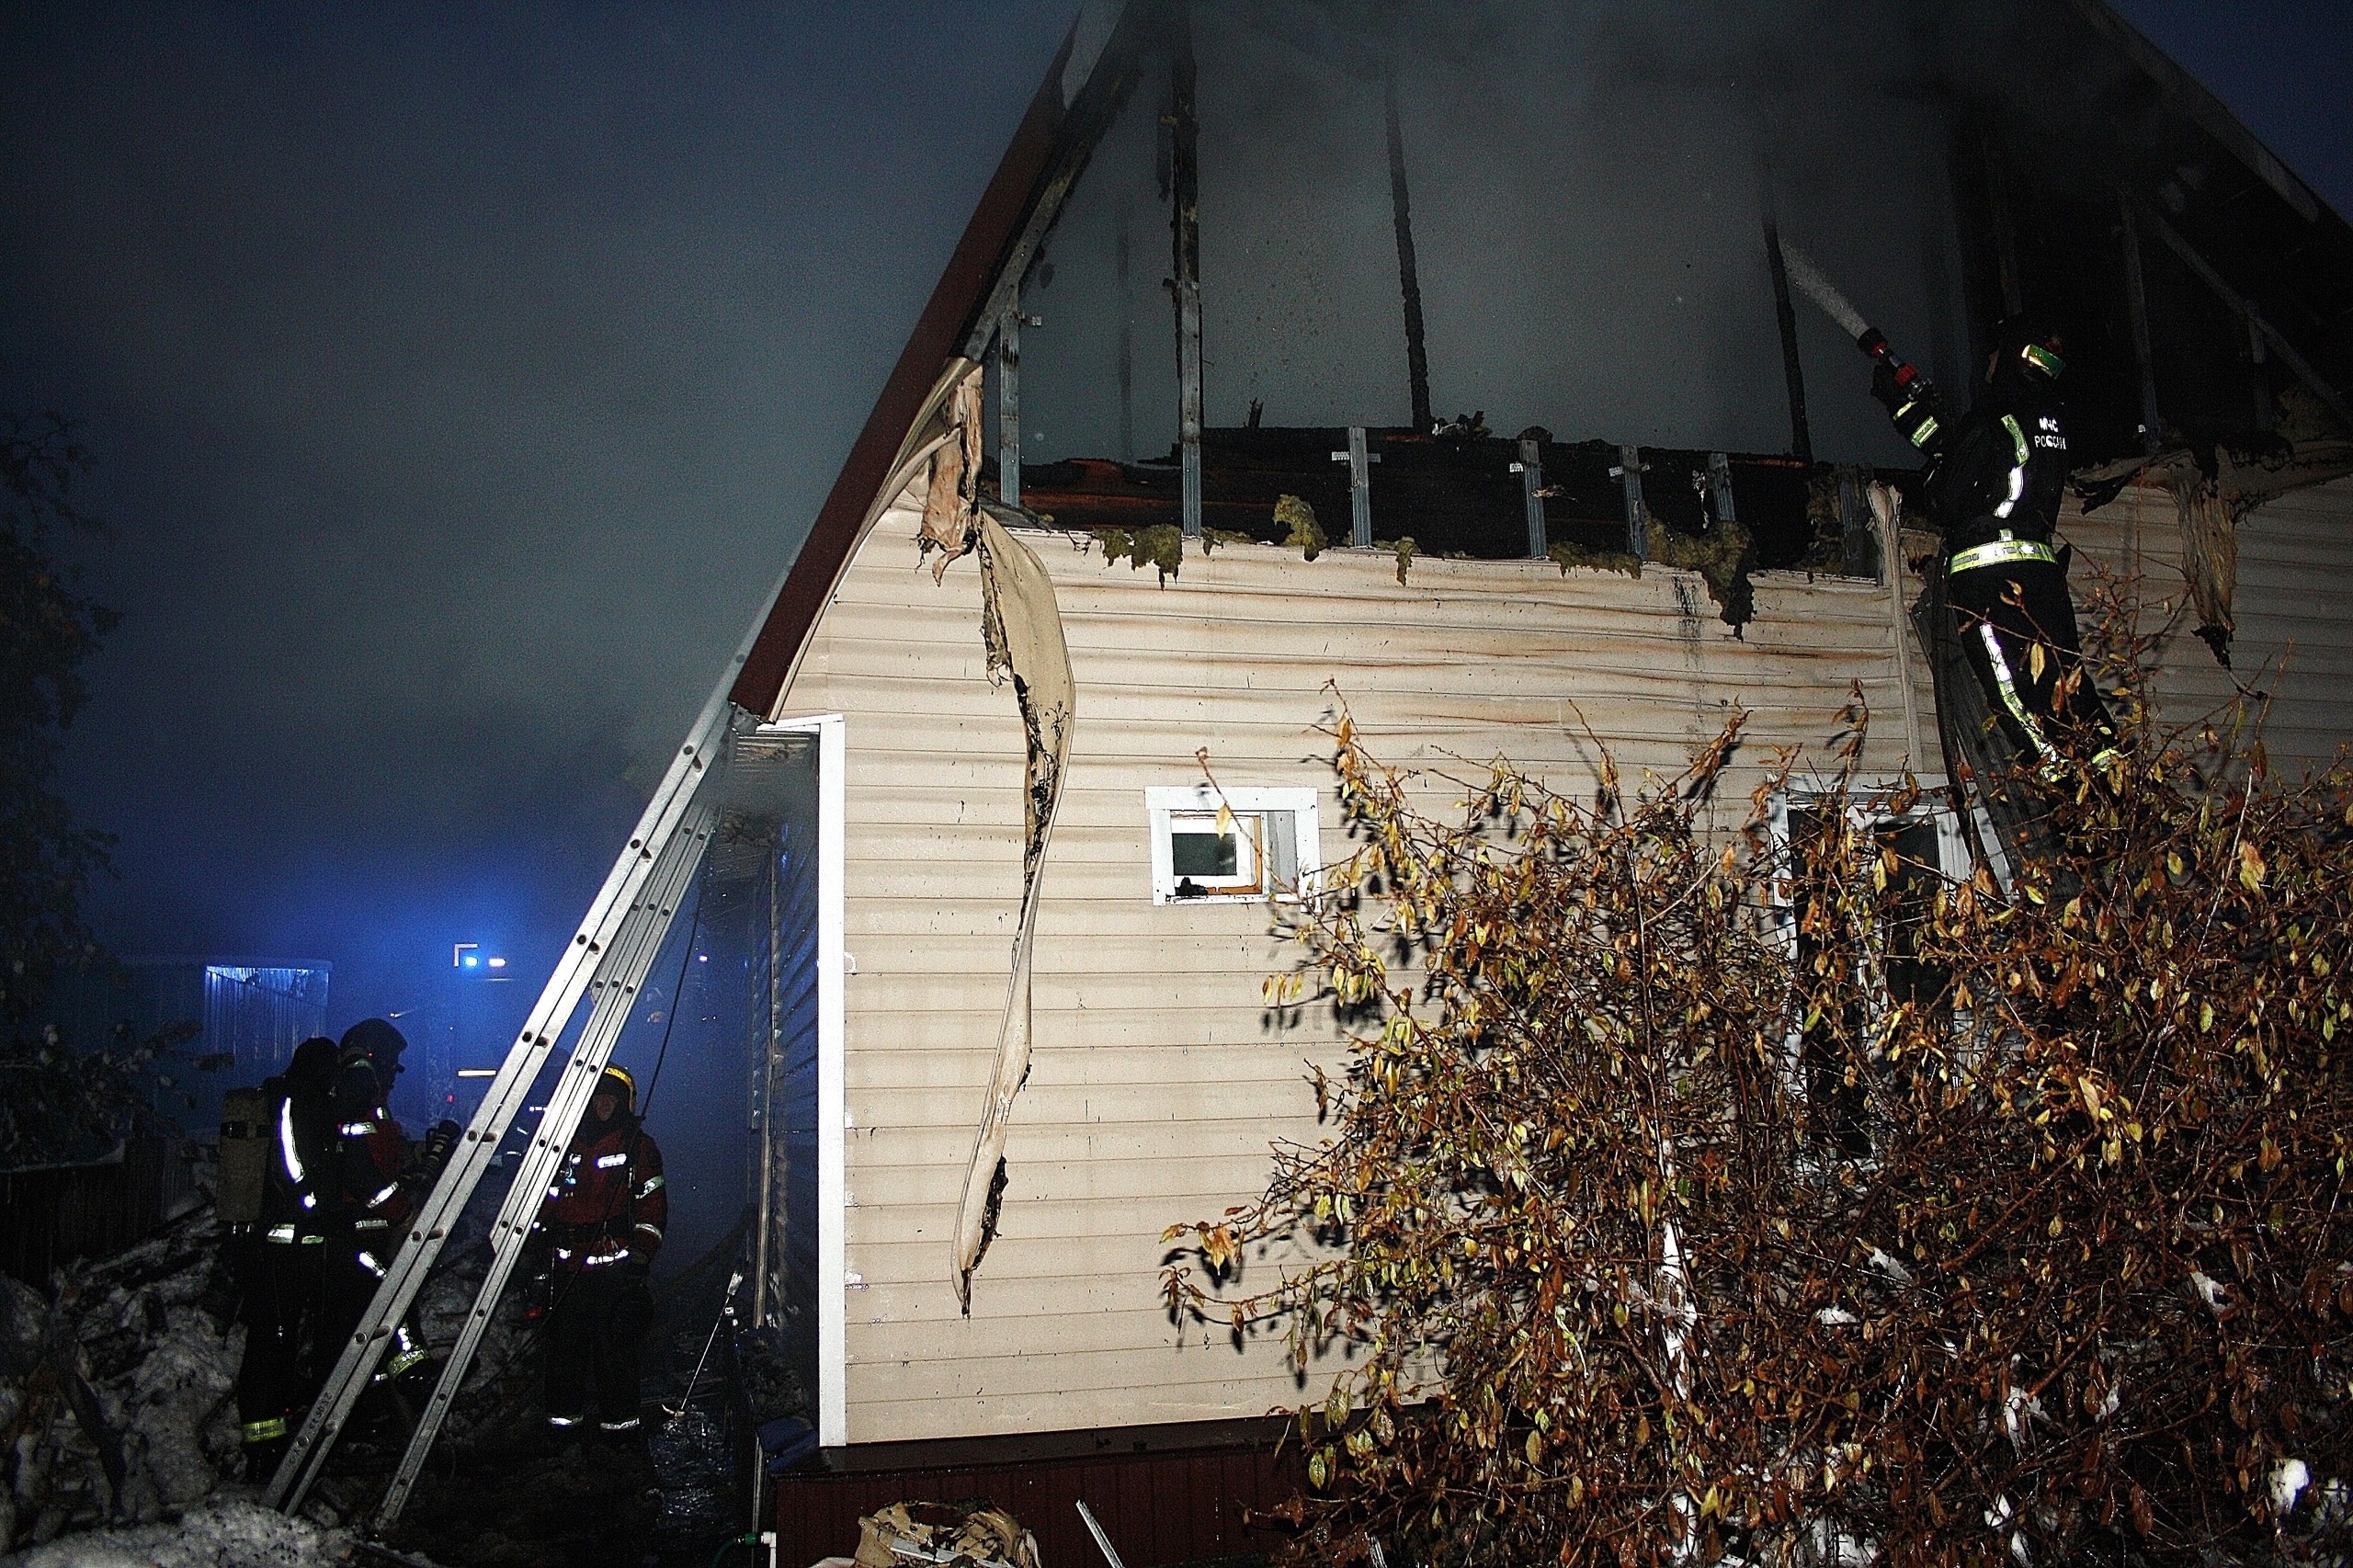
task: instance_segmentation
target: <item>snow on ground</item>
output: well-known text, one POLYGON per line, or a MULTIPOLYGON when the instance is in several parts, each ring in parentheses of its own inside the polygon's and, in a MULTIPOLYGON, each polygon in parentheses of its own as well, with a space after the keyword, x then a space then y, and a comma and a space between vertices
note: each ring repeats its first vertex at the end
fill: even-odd
POLYGON ((218 1235, 206 1205, 120 1255, 62 1270, 52 1301, 11 1279, 0 1284, 0 1415, 21 1429, 0 1460, 0 1551, 98 1527, 149 1524, 210 1497, 241 1465, 232 1392, 244 1336, 212 1286, 218 1235))
POLYGON ((222 1496, 181 1513, 176 1520, 94 1530, 68 1536, 0 1560, 0 1568, 344 1568, 353 1545, 345 1532, 324 1530, 305 1520, 284 1517, 246 1497, 222 1496))

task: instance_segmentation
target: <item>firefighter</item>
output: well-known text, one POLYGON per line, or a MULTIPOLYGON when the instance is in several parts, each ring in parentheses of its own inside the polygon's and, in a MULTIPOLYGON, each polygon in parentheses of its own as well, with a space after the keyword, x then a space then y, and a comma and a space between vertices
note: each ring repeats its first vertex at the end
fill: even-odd
POLYGON ((576 1438, 584 1426, 593 1381, 601 1437, 632 1448, 642 1446, 639 1397, 640 1345, 652 1318, 650 1265, 663 1240, 668 1207, 660 1151, 635 1113, 635 1081, 624 1069, 608 1065, 597 1082, 585 1114, 540 1211, 535 1230, 549 1256, 551 1298, 546 1330, 545 1393, 551 1434, 559 1444, 576 1438))
POLYGON ((1900 377, 1893 356, 1878 356, 1871 389, 1905 438, 1930 459, 1922 501, 1945 541, 1947 595, 1963 651, 2015 758, 2051 779, 2065 756, 2102 767, 2116 756, 2114 723, 2083 665, 2063 559, 2053 541, 2069 462, 2065 412, 2058 383, 2066 368, 2055 323, 2023 313, 2002 323, 1983 392, 1957 423, 1926 379, 1900 377))
POLYGON ((269 1153, 264 1172, 259 1217, 243 1264, 241 1317, 247 1333, 235 1388, 248 1482, 267 1483, 290 1442, 292 1418, 315 1392, 323 1373, 312 1341, 324 1301, 326 1257, 338 1216, 322 1191, 328 1184, 335 1141, 330 1097, 338 1046, 322 1036, 306 1041, 295 1052, 285 1074, 263 1086, 269 1153))
MULTIPOLYGON (((386 1019, 370 1018, 353 1025, 342 1037, 332 1097, 335 1139, 332 1177, 339 1225, 331 1237, 325 1268, 327 1302, 320 1345, 331 1362, 361 1320, 403 1238, 404 1228, 429 1178, 389 1106, 407 1043, 399 1029, 386 1019)), ((423 1344, 412 1325, 399 1324, 386 1362, 375 1371, 378 1381, 399 1377, 425 1360, 423 1344)))

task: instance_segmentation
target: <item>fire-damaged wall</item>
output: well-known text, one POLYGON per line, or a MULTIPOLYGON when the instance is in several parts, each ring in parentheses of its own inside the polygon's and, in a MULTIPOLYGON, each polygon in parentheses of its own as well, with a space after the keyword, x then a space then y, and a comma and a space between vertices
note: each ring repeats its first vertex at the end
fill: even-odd
MULTIPOLYGON (((1841 330, 1779 286, 1779 246, 1804 246, 1911 358, 1965 403, 1996 320, 2027 306, 2056 313, 2066 333, 2075 458, 2087 465, 2157 445, 2256 450, 2277 439, 2279 395, 2301 378, 2246 312, 2290 328, 2324 380, 2353 371, 2325 279, 2353 281, 2353 235, 2222 115, 2134 56, 2135 38, 2094 0, 1943 7, 1848 4, 1762 11, 1708 1, 1563 9, 1501 0, 1429 8, 1199 1, 1130 8, 1138 40, 1115 108, 1086 132, 1080 176, 1020 270, 1017 340, 999 331, 989 362, 987 473, 999 491, 1068 526, 1170 527, 1183 519, 1185 364, 1197 362, 1202 524, 1268 536, 1233 515, 1301 494, 1334 538, 1347 532, 1349 426, 1366 427, 1372 538, 1485 557, 1527 553, 1513 479, 1522 437, 1540 443, 1552 542, 1597 549, 1622 497, 1560 494, 1563 471, 1587 449, 1744 454, 1751 468, 1797 456, 1826 488, 1832 462, 1904 465, 1911 455, 1859 391, 1860 363, 1841 330), (2200 273, 2212 256, 2239 282, 2234 301, 2200 273), (2310 261, 2301 276, 2265 249, 2310 261)), ((1750 566, 1853 569, 1820 541, 1807 485, 1777 485, 1744 502, 1750 566)), ((1644 491, 1654 517, 1685 497, 1678 474, 1644 491)))
POLYGON ((1743 702, 1756 714, 1737 801, 1774 744, 1824 741, 1858 679, 1881 718, 1870 762, 1892 770, 1905 756, 1893 597, 1880 583, 1766 574, 1745 641, 1730 636, 1694 575, 1654 568, 1638 581, 1538 562, 1415 562, 1401 586, 1393 554, 1230 546, 1186 562, 1175 580, 1107 562, 1084 536, 1025 535, 1051 571, 1077 682, 1078 713, 1061 819, 1045 865, 1035 969, 1036 1056, 1012 1120, 1000 1222, 964 1317, 952 1283, 950 1233, 1004 998, 1006 954, 1020 906, 1024 736, 1012 698, 984 679, 977 572, 960 562, 936 587, 905 537, 881 530, 865 547, 821 624, 784 710, 847 716, 845 1197, 847 1440, 851 1443, 1251 1415, 1300 1392, 1275 1342, 1173 1329, 1156 1294, 1161 1227, 1244 1200, 1264 1181, 1270 1140, 1316 1135, 1305 1061, 1334 1052, 1329 1025, 1279 1031, 1260 1006, 1259 981, 1284 963, 1258 903, 1154 903, 1146 789, 1199 783, 1200 749, 1227 790, 1302 787, 1320 791, 1323 856, 1336 861, 1348 846, 1316 725, 1332 710, 1331 680, 1382 754, 1414 767, 1472 772, 1497 752, 1558 775, 1588 773, 1603 743, 1630 768, 1674 767, 1743 702))

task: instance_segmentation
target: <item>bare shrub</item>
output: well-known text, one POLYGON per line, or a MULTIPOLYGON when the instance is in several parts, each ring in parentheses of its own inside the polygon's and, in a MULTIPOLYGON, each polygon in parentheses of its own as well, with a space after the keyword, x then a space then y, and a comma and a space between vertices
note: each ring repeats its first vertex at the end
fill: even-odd
POLYGON ((1934 804, 1908 788, 1874 799, 1855 782, 1858 742, 1786 838, 1766 831, 1779 778, 1758 791, 1745 832, 1710 836, 1701 808, 1740 738, 1737 720, 1677 778, 1573 801, 1502 761, 1447 821, 1415 809, 1406 778, 1370 756, 1344 714, 1332 730, 1340 791, 1360 846, 1324 895, 1290 915, 1302 961, 1267 983, 1278 1006, 1335 1006, 1351 1040, 1345 1077, 1319 1086, 1333 1134, 1317 1147, 1283 1147, 1264 1198, 1219 1219, 1171 1227, 1170 1311, 1245 1330, 1279 1324, 1300 1360, 1344 1342, 1355 1354, 1326 1403, 1298 1414, 1313 1489, 1297 1503, 1296 1561, 1350 1562, 1370 1548, 1433 1562, 2201 1562, 2324 1551, 2345 1532, 2353 1280, 2345 1188, 2353 1096, 2335 1038, 2353 1018, 2353 774, 2288 784, 2212 731, 2143 741, 2132 760, 2048 787, 2055 854, 2006 888, 1990 874, 1922 881, 1881 824, 1934 804), (1286 1238, 1321 1243, 1313 1263, 1245 1293, 1229 1272, 1245 1251, 1286 1238))

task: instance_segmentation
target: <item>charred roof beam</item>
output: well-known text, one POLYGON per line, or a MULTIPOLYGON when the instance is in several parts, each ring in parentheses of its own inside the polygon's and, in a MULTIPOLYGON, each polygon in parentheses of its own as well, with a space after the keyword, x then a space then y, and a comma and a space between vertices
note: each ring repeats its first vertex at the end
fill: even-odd
POLYGON ((2229 309, 2245 318, 2253 333, 2268 343, 2283 363, 2313 392, 2349 430, 2353 432, 2353 406, 2246 297, 2237 292, 2150 202, 2128 191, 2125 198, 2125 214, 2129 226, 2136 220, 2164 242, 2229 309))

